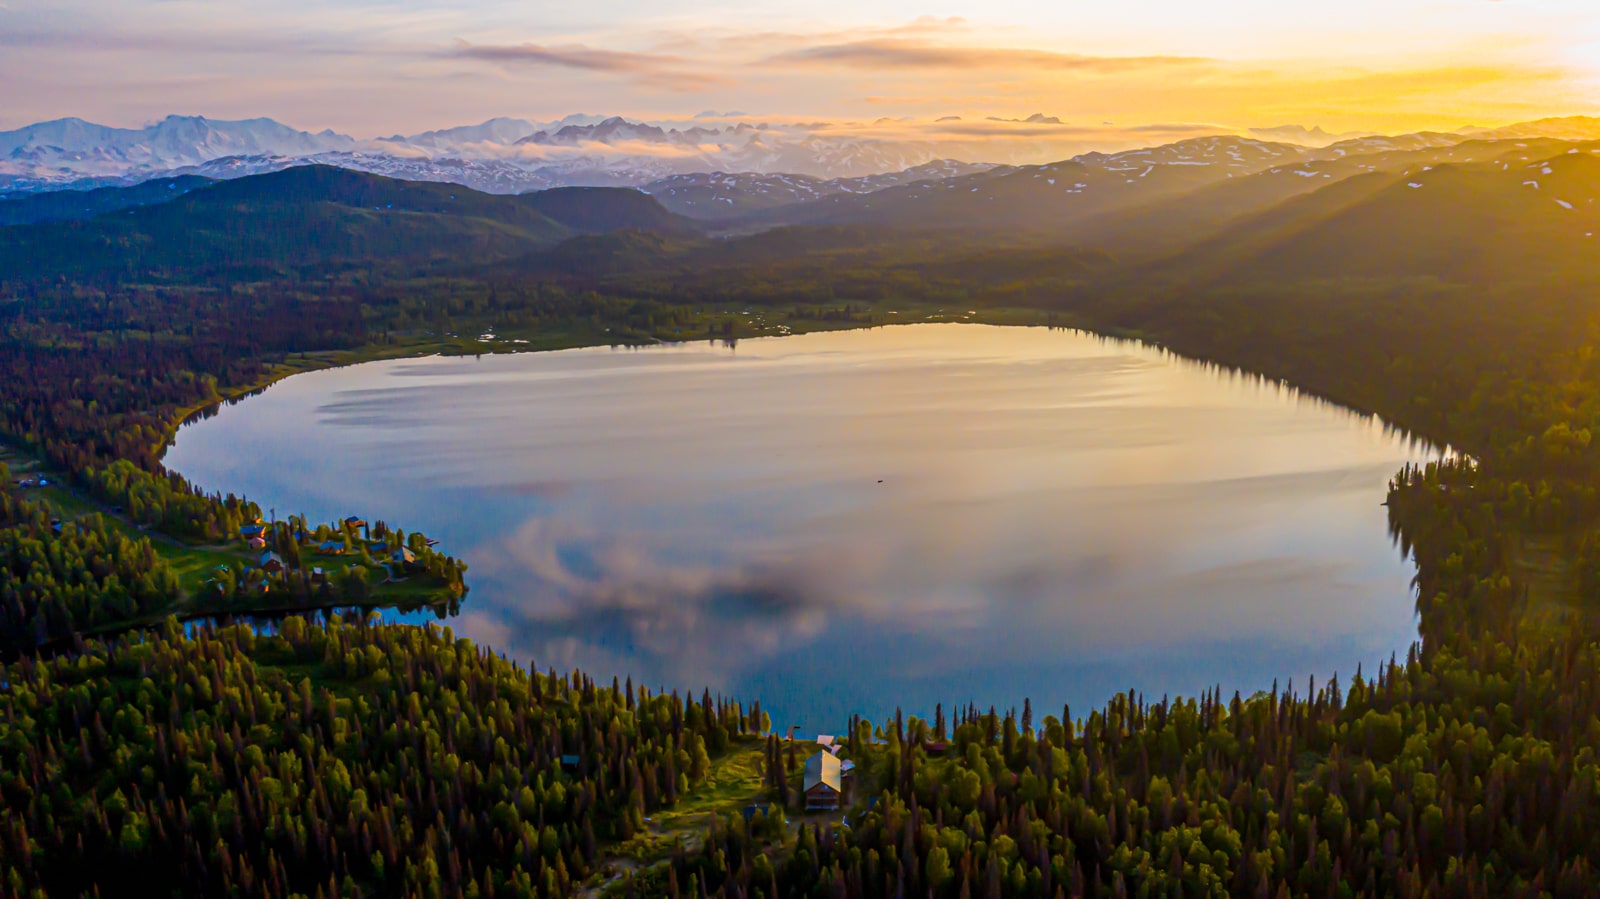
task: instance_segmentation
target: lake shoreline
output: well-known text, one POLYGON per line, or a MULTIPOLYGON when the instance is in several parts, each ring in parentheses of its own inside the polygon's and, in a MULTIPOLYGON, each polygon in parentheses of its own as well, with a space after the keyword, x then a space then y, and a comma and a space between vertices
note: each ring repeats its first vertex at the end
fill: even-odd
MULTIPOLYGON (((238 489, 317 516, 348 507, 425 526, 473 565, 469 617, 520 626, 510 612, 526 597, 530 610, 568 601, 507 567, 526 553, 579 561, 573 576, 585 581, 589 554, 615 545, 667 569, 623 591, 674 589, 695 569, 761 596, 783 597, 789 587, 762 587, 762 554, 737 549, 748 537, 808 555, 815 540, 800 533, 821 509, 872 508, 884 502, 979 503, 1070 490, 1069 512, 1049 512, 1018 551, 1046 538, 1073 554, 1092 551, 1102 527, 1075 534, 1085 520, 1115 521, 1115 507, 1169 508, 1186 519, 1238 515, 1240 497, 1342 490, 1340 521, 1360 515, 1336 537, 1395 572, 1404 564, 1387 535, 1379 493, 1403 460, 1430 457, 1437 449, 1375 419, 1255 375, 1191 361, 1157 347, 1075 329, 951 327, 918 322, 916 328, 801 335, 785 341, 740 341, 736 349, 691 342, 636 351, 576 350, 571 354, 482 354, 481 364, 456 354, 405 364, 393 359, 368 371, 331 372, 203 424, 167 463, 211 489, 238 489), (870 438, 865 422, 915 422, 928 401, 940 421, 968 421, 973 426, 915 440, 912 454, 849 461, 870 438), (704 515, 739 524, 728 538, 707 532, 683 547, 630 543, 668 519, 690 536, 704 515), (571 507, 632 483, 634 507, 571 507), (1121 422, 1138 422, 1132 447, 1070 436, 1120 433, 1121 422), (1198 456, 1162 435, 1195 430, 1208 435, 1198 456), (365 477, 359 459, 384 459, 396 474, 380 483, 365 477), (788 486, 785 458, 799 460, 818 486, 788 486), (1174 464, 1203 467, 1174 481, 1163 473, 1131 493, 1127 487, 1174 464), (1078 482, 1083 450, 1088 464, 1135 465, 1078 482), (982 485, 997 476, 1010 486, 966 496, 947 494, 964 483, 982 485), (947 458, 973 471, 947 475, 917 467, 947 458), (1160 384, 1189 385, 1152 403, 1124 391, 1168 390, 1160 384), (1339 457, 1345 445, 1370 447, 1381 454, 1339 457), (584 450, 569 459, 565 434, 578 437, 584 450), (583 550, 543 542, 573 539, 580 527, 583 550), (700 558, 704 547, 725 547, 727 558, 700 558), (625 452, 641 440, 653 450, 642 458, 625 452), (546 523, 524 531, 525 508, 546 523), (826 422, 857 422, 837 436, 826 422), (627 457, 624 470, 593 469, 627 457), (790 495, 803 506, 768 505, 790 495), (705 444, 690 453, 683 439, 705 444)), ((1150 545, 1154 567, 1243 564, 1250 556, 1299 558, 1301 548, 1269 548, 1279 535, 1306 531, 1272 524, 1258 507, 1247 514, 1261 537, 1212 548, 1150 545)), ((1388 612, 1351 618, 1351 627, 1399 629, 1380 654, 1403 650, 1414 637, 1408 568, 1389 585, 1358 594, 1388 612)), ((627 616, 603 630, 581 623, 606 604, 577 600, 551 627, 631 647, 627 616)), ((878 595, 877 583, 923 584, 929 596, 969 581, 934 564, 920 575, 826 590, 841 597, 878 595)), ((874 532, 893 542, 938 532, 952 539, 972 524, 943 526, 919 510, 909 531, 886 518, 874 532)), ((685 599, 669 607, 736 626, 743 601, 705 613, 685 599)), ((673 676, 650 664, 617 668, 653 682, 703 682, 700 674, 673 676)), ((968 552, 997 565, 1028 565, 977 541, 968 552)), ((481 625, 470 633, 519 657, 528 649, 505 635, 492 639, 481 625)), ((1215 588, 1177 587, 1168 594, 1208 604, 1215 588)), ((995 508, 998 522, 1038 513, 995 508)), ((1053 575, 1039 582, 1070 593, 1077 589, 1053 575)), ((1378 659, 1359 647, 1348 661, 1378 659)), ((842 577, 851 565, 826 564, 842 577)))

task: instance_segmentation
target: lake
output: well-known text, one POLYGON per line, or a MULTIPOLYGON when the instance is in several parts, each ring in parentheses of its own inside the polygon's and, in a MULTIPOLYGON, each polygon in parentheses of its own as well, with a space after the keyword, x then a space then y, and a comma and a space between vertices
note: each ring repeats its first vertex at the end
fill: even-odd
POLYGON ((1066 330, 925 324, 722 343, 387 361, 296 376, 181 429, 166 463, 208 490, 236 491, 276 510, 327 521, 353 514, 423 531, 469 563, 470 592, 452 628, 520 661, 656 686, 760 699, 778 727, 838 731, 850 715, 931 714, 935 703, 1019 708, 1029 696, 1038 719, 1070 702, 1079 717, 1121 690, 1190 694, 1221 684, 1228 695, 1351 672, 1404 652, 1416 635, 1411 565, 1389 538, 1383 501, 1388 479, 1406 462, 1438 458, 1438 450, 1365 417, 1264 380, 1184 360, 1155 349, 1066 330))

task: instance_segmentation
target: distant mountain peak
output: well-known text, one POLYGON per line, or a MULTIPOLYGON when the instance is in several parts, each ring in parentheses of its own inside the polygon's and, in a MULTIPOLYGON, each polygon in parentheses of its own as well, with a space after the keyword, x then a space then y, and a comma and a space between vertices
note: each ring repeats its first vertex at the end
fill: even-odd
POLYGON ((1372 136, 1372 132, 1356 132, 1330 133, 1320 125, 1309 127, 1297 124, 1290 124, 1270 127, 1248 129, 1250 134, 1269 140, 1279 141, 1313 147, 1324 147, 1339 141, 1372 136))

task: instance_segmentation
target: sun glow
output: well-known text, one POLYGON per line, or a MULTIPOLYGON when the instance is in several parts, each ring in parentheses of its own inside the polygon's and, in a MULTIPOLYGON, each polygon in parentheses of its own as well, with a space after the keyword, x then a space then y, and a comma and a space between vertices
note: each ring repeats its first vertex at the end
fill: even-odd
POLYGON ((656 118, 690 115, 705 109, 740 110, 759 117, 861 124, 884 118, 926 124, 956 115, 965 122, 1046 114, 1077 128, 1182 124, 1237 128, 1298 122, 1338 130, 1441 129, 1587 111, 1600 95, 1600 17, 1576 0, 1523 4, 1470 0, 1356 0, 1333 7, 1302 6, 1287 15, 1280 4, 1251 0, 1198 4, 1151 0, 1067 8, 1010 0, 969 8, 946 2, 933 9, 901 2, 811 4, 804 12, 775 4, 710 12, 698 5, 614 0, 555 11, 531 10, 478 0, 442 9, 407 0, 385 5, 287 0, 268 11, 217 0, 178 4, 97 0, 12 0, 0 6, 0 81, 9 89, 0 129, 69 113, 121 125, 137 125, 177 110, 224 118, 270 115, 310 128, 331 127, 365 136, 454 125, 498 115, 552 117, 580 110, 656 118))

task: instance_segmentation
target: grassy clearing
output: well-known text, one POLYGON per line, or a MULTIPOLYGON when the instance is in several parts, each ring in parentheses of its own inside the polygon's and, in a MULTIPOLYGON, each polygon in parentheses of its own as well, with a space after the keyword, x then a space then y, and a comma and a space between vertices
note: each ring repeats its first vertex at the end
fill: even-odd
POLYGON ((762 779, 764 744, 763 738, 746 738, 733 742, 727 751, 712 759, 711 767, 705 780, 680 797, 676 805, 656 812, 649 823, 649 831, 617 846, 615 850, 617 855, 640 861, 650 861, 666 856, 678 840, 696 837, 707 829, 714 816, 738 811, 748 804, 765 801, 762 779))
MULTIPOLYGON (((648 862, 666 857, 679 839, 693 839, 706 831, 715 816, 739 813, 750 804, 764 804, 770 801, 763 780, 765 741, 764 737, 746 737, 734 741, 728 750, 713 759, 706 779, 681 797, 673 808, 657 811, 649 823, 650 831, 615 847, 615 855, 641 862, 648 862)), ((795 751, 801 762, 821 749, 815 742, 795 741, 795 751)), ((791 789, 798 796, 804 772, 797 770, 791 773, 791 789)))
MULTIPOLYGON (((619 894, 625 884, 624 873, 637 873, 664 863, 677 847, 693 848, 716 817, 742 813, 745 806, 770 802, 763 780, 765 737, 750 736, 734 740, 727 751, 713 758, 706 779, 681 797, 672 808, 657 811, 648 822, 649 831, 612 847, 610 860, 602 862, 585 895, 593 896, 619 894)), ((795 741, 795 754, 802 761, 821 749, 815 742, 795 741)), ((798 796, 803 779, 803 769, 790 772, 791 790, 798 796)), ((805 816, 805 820, 837 819, 838 812, 824 815, 805 816)), ((793 808, 785 810, 791 821, 804 814, 793 808)), ((796 825, 791 824, 789 830, 792 837, 796 825)), ((783 744, 786 759, 789 745, 783 744)))

